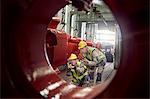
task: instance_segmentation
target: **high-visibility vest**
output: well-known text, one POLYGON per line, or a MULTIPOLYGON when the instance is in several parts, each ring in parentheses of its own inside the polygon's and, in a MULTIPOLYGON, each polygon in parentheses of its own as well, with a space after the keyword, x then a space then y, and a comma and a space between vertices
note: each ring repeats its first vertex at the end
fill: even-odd
POLYGON ((84 69, 83 73, 81 73, 77 72, 76 67, 72 69, 71 68, 72 80, 73 83, 77 83, 79 79, 80 81, 84 76, 88 75, 87 67, 84 65, 82 66, 81 62, 77 62, 77 67, 81 67, 81 65, 83 69, 84 67, 84 69))
POLYGON ((72 81, 74 84, 78 82, 78 76, 76 71, 74 70, 76 69, 71 69, 72 81))
POLYGON ((67 64, 68 69, 72 68, 72 64, 68 63, 67 64))
POLYGON ((105 59, 105 57, 104 53, 97 49, 98 48, 89 47, 88 45, 88 49, 87 53, 83 54, 83 57, 89 60, 89 61, 93 61, 93 52, 95 49, 98 53, 99 54, 98 57, 100 60, 105 59))
POLYGON ((82 73, 79 77, 80 81, 84 76, 88 75, 87 67, 84 65, 80 63, 82 62, 77 62, 77 66, 84 68, 84 72, 83 70, 82 73))

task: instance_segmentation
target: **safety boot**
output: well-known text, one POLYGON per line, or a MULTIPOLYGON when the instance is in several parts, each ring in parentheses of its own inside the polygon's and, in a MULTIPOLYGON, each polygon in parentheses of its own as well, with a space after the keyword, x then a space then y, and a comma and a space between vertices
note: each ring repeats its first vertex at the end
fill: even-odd
POLYGON ((101 75, 102 77, 101 73, 97 73, 97 80, 95 81, 101 81, 101 75))

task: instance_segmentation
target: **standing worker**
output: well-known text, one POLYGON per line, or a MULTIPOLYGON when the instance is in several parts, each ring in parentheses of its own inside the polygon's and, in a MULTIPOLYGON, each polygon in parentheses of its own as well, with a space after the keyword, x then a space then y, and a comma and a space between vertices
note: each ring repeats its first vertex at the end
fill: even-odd
POLYGON ((94 85, 96 82, 97 81, 101 81, 102 73, 104 69, 104 67, 106 63, 106 59, 105 54, 96 48, 88 46, 87 47, 87 43, 81 40, 78 45, 78 49, 79 49, 81 54, 82 54, 84 58, 83 61, 85 65, 89 67, 90 71, 90 75, 89 73, 91 80, 94 80, 94 85))
POLYGON ((72 83, 79 86, 81 86, 86 82, 87 84, 90 78, 89 79, 88 74, 87 67, 78 60, 76 55, 74 54, 70 54, 72 55, 68 58, 68 62, 67 65, 69 70, 70 70, 72 78, 72 83))

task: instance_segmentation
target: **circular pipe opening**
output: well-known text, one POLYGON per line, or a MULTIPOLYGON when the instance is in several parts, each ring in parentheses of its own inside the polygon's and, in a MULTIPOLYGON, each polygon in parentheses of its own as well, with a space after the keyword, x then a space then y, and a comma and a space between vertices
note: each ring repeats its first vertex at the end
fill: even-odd
MULTIPOLYGON (((112 79, 115 74, 117 67, 118 66, 120 61, 121 47, 121 34, 120 29, 118 24, 117 26, 117 22, 107 6, 102 2, 101 1, 99 5, 95 3, 89 12, 86 15, 84 12, 78 11, 70 5, 65 7, 58 11, 58 12, 52 19, 48 25, 46 39, 46 49, 49 60, 53 67, 55 69, 61 73, 60 77, 64 79, 69 83, 71 82, 71 78, 65 74, 67 70, 67 58, 72 54, 70 53, 74 53, 78 56, 79 56, 79 51, 77 47, 78 43, 79 43, 80 39, 87 40, 88 44, 89 45, 93 47, 97 48, 103 52, 106 56, 107 62, 105 66, 104 71, 102 77, 102 81, 100 82, 106 82, 104 81, 109 80, 108 78, 112 79), (96 32, 88 31, 88 27, 84 27, 86 31, 82 31, 79 27, 83 27, 82 25, 73 27, 72 24, 73 23, 72 18, 77 19, 73 22, 77 25, 80 25, 76 23, 84 23, 90 26, 96 32), (114 54, 108 52, 108 50, 113 51, 111 50, 115 50, 116 55, 114 57, 114 54), (91 20, 89 19, 85 20, 85 18, 80 18, 81 15, 87 18, 91 16, 91 20), (82 33, 87 31, 88 32, 93 32, 87 35, 87 36, 83 36, 87 34, 82 33), (77 31, 78 29, 78 34, 74 35, 73 35, 75 31, 77 31), (106 18, 109 16, 103 13, 109 13, 110 18, 106 18), (101 48, 97 46, 101 41, 101 48), (92 35, 94 38, 87 37, 90 35, 92 35), (100 37, 103 36, 103 38, 99 39, 95 37, 100 37), (73 30, 67 28, 77 28, 73 30), (95 27, 96 23, 98 27, 96 29, 95 27), (111 40, 106 38, 110 38, 111 35, 111 40), (103 10, 99 9, 103 7, 103 10), (78 18, 74 18, 75 15, 78 18), (114 49, 110 49, 113 47, 114 45, 114 49), (67 26, 69 24, 72 26, 67 26), (108 40, 103 40, 104 38, 108 40), (91 26, 95 25, 94 26, 94 27, 91 26)), ((92 86, 93 84, 92 83, 88 84, 88 85, 92 86)), ((81 61, 80 57, 78 57, 81 61)))
MULTIPOLYGON (((5 53, 4 55, 5 61, 6 61, 4 65, 8 74, 4 75, 11 81, 11 86, 12 86, 28 97, 34 97, 33 88, 38 92, 48 85, 48 82, 54 83, 55 81, 59 81, 60 79, 52 70, 42 73, 39 72, 42 70, 48 70, 49 67, 45 58, 43 43, 44 44, 44 40, 46 33, 46 29, 48 21, 47 19, 53 15, 62 7, 67 3, 62 0, 52 1, 48 0, 32 2, 32 7, 26 6, 26 4, 21 3, 17 3, 15 6, 11 3, 5 5, 12 5, 8 7, 13 11, 16 11, 18 18, 14 17, 12 18, 13 14, 10 14, 9 19, 11 24, 7 25, 11 29, 4 34, 4 38, 10 39, 8 41, 3 39, 3 41, 7 44, 4 48, 3 52, 5 53), (46 77, 47 73, 52 75, 46 77), (20 12, 17 7, 22 9, 20 12), (52 79, 47 79, 50 77, 52 79), (11 19, 15 19, 16 20, 11 20, 11 19), (12 22, 14 25, 12 26, 12 22)), ((148 38, 147 31, 149 27, 145 26, 146 21, 141 19, 146 18, 147 20, 147 2, 138 2, 140 1, 134 2, 125 1, 119 2, 115 0, 111 1, 107 0, 109 1, 105 1, 109 6, 116 17, 120 26, 122 31, 123 43, 123 48, 122 46, 123 51, 119 69, 115 77, 112 82, 103 93, 100 94, 99 97, 148 97, 148 82, 148 63, 147 54, 148 50, 143 50, 147 48, 147 44, 148 38), (119 91, 114 91, 114 89, 119 91)), ((96 91, 94 95, 95 96, 91 95, 91 97, 97 96, 99 93, 99 86, 94 90, 96 91)))

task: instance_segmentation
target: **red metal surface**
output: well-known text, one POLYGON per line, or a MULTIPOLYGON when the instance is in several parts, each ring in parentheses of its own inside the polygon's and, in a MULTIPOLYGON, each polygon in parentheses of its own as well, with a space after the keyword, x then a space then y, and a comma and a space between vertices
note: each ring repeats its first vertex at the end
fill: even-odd
MULTIPOLYGON (((49 83, 53 83, 61 80, 49 65, 46 59, 45 47, 44 47, 47 30, 48 19, 55 15, 56 12, 67 4, 65 0, 34 0, 30 1, 26 0, 8 0, 2 2, 3 6, 2 13, 3 14, 2 21, 3 28, 2 41, 2 75, 2 97, 41 97, 39 94, 39 90, 45 88, 49 83)), ((115 77, 106 89, 105 83, 102 87, 98 86, 93 89, 88 95, 81 98, 91 98, 95 97, 99 98, 114 97, 123 97, 121 98, 130 97, 149 97, 148 88, 149 81, 148 76, 149 69, 148 68, 148 36, 149 28, 147 19, 148 17, 147 13, 148 5, 148 1, 142 1, 138 0, 134 1, 128 0, 104 0, 109 6, 116 17, 117 20, 120 25, 122 32, 122 55, 119 69, 115 77)), ((72 98, 74 93, 80 90, 80 88, 77 88, 72 91, 68 93, 62 95, 63 98, 72 98)), ((68 84, 64 85, 68 87, 68 84)))
POLYGON ((67 56, 68 58, 71 54, 72 53, 76 54, 77 56, 79 53, 78 47, 78 43, 79 43, 81 39, 79 38, 70 38, 68 41, 68 56, 67 56))
POLYGON ((60 19, 57 17, 52 17, 52 19, 48 25, 47 29, 51 32, 49 32, 47 33, 46 38, 46 42, 48 45, 46 46, 47 52, 48 57, 53 68, 55 69, 59 66, 66 64, 67 60, 67 51, 68 39, 68 35, 62 31, 57 31, 57 26, 60 22, 60 19), (56 42, 54 45, 53 42, 56 42))
MULTIPOLYGON (((68 52, 67 56, 68 58, 71 54, 72 53, 73 53, 77 55, 79 59, 80 58, 81 60, 82 56, 81 57, 80 52, 78 48, 78 44, 81 40, 81 38, 71 38, 69 39, 68 40, 68 49, 67 54, 68 52)), ((88 46, 92 46, 92 42, 90 41, 86 41, 88 46)))
POLYGON ((54 52, 54 48, 57 44, 57 38, 54 32, 53 34, 51 31, 47 31, 49 32, 46 34, 46 50, 48 57, 49 60, 51 64, 53 64, 54 52))
POLYGON ((51 64, 54 69, 55 69, 59 66, 66 64, 67 60, 67 56, 68 50, 67 51, 68 43, 68 37, 66 33, 62 33, 62 32, 60 33, 56 32, 58 33, 48 33, 46 40, 47 38, 47 44, 51 45, 50 44, 52 43, 50 42, 54 42, 56 38, 56 42, 55 46, 54 43, 52 46, 47 46, 47 54, 51 64), (55 35, 55 38, 53 38, 53 35, 55 35))
MULTIPOLYGON (((46 38, 47 44, 49 44, 49 46, 47 46, 47 52, 49 59, 50 62, 53 68, 55 69, 60 66, 63 65, 65 65, 67 61, 67 58, 72 54, 70 53, 74 53, 79 56, 80 59, 81 57, 81 55, 79 55, 78 44, 79 43, 81 39, 79 38, 69 38, 71 37, 67 34, 60 31, 58 32, 53 33, 51 32, 47 33, 47 37, 46 38), (53 43, 54 41, 54 45, 53 43)), ((92 44, 90 41, 86 43, 89 44, 87 45, 92 46, 92 44)))
MULTIPOLYGON (((80 59, 81 57, 81 55, 79 55, 78 44, 79 43, 81 39, 79 38, 72 38, 69 34, 65 33, 64 32, 59 30, 58 32, 57 30, 57 26, 60 22, 60 19, 57 17, 52 17, 52 19, 48 25, 48 30, 49 30, 46 36, 46 42, 48 45, 46 47, 49 60, 53 68, 55 69, 60 66, 63 65, 65 65, 67 61, 67 58, 72 54, 70 53, 74 53, 79 56, 80 59)), ((92 46, 92 42, 88 41, 87 40, 87 44, 90 46, 92 46)))
POLYGON ((66 64, 67 60, 67 48, 68 40, 67 36, 68 38, 67 34, 63 33, 56 33, 57 38, 57 42, 58 42, 54 49, 54 57, 53 61, 54 63, 54 67, 58 67, 58 66, 66 64))
POLYGON ((59 17, 52 17, 52 19, 48 25, 48 28, 51 29, 56 29, 61 20, 60 19, 59 17))

